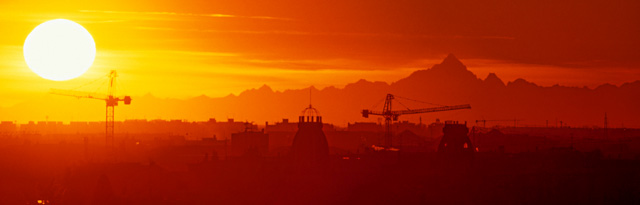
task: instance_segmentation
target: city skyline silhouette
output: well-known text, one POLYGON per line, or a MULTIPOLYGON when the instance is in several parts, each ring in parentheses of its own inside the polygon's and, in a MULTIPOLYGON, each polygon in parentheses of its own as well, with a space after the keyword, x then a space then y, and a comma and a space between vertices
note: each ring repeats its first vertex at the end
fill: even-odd
POLYGON ((8 1, 0 2, 0 204, 424 204, 640 204, 640 26, 640 1, 523 1, 415 0, 398 1, 288 0, 224 1, 216 0, 8 1))

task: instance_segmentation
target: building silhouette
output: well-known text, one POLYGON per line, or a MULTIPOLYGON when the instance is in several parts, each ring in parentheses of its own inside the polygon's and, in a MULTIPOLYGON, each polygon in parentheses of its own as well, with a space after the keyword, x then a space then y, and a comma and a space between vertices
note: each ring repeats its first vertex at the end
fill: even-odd
POLYGON ((301 116, 299 116, 298 129, 297 133, 295 135, 291 149, 291 153, 295 161, 302 161, 313 162, 327 159, 329 155, 329 148, 327 139, 322 129, 323 126, 322 119, 317 110, 310 105, 310 106, 303 111, 301 116))
POLYGON ((232 152, 232 156, 263 156, 268 153, 269 141, 269 135, 262 132, 250 131, 244 131, 246 132, 233 133, 231 138, 232 152))
POLYGON ((472 156, 474 152, 474 148, 468 136, 469 130, 465 124, 460 124, 456 121, 446 121, 443 130, 443 136, 438 147, 438 152, 450 156, 472 156))

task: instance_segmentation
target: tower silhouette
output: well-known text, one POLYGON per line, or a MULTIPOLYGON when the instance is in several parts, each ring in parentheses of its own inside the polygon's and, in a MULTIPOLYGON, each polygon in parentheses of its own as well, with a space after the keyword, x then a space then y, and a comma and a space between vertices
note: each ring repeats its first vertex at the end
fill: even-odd
POLYGON ((446 121, 443 130, 443 136, 438 147, 438 152, 450 156, 460 156, 458 157, 472 156, 474 152, 473 144, 472 143, 468 136, 469 130, 465 124, 460 124, 456 121, 446 121))
POLYGON ((329 157, 329 149, 327 140, 322 128, 323 127, 322 118, 317 110, 310 104, 309 107, 302 111, 301 117, 299 115, 298 130, 296 134, 295 134, 292 146, 292 154, 295 161, 305 161, 312 162, 324 160, 329 157))

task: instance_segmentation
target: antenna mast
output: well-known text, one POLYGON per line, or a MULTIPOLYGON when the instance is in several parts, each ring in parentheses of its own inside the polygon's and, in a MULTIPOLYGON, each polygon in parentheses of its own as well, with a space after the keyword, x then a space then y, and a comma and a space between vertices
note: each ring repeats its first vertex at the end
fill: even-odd
POLYGON ((312 101, 312 86, 310 86, 309 91, 309 107, 311 107, 312 101))

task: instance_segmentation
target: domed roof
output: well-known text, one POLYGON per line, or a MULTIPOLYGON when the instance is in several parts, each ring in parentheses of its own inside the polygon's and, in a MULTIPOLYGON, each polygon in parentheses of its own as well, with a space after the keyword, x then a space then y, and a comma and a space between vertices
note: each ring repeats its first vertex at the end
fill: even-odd
POLYGON ((328 142, 322 128, 322 119, 317 110, 310 105, 309 107, 304 110, 299 118, 298 130, 294 138, 292 146, 292 156, 298 161, 318 161, 327 158, 329 154, 328 142))
POLYGON ((308 161, 316 161, 322 159, 327 158, 329 154, 328 141, 327 143, 326 137, 320 126, 317 126, 318 123, 307 122, 300 126, 294 138, 292 148, 292 153, 295 159, 299 160, 308 161))

